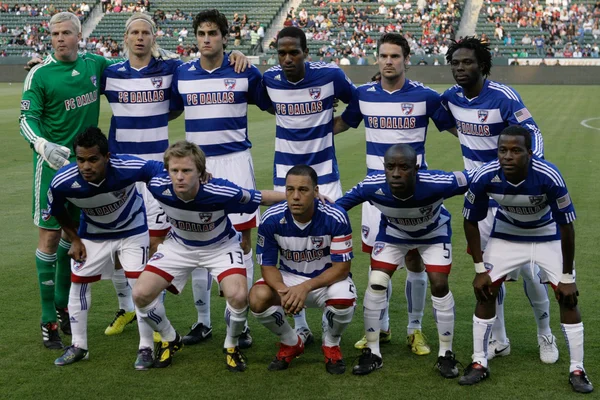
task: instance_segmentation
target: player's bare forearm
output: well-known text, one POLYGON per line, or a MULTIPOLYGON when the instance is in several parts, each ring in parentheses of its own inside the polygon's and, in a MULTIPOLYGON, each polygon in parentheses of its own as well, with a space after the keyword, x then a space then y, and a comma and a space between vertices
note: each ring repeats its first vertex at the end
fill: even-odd
POLYGON ((339 133, 341 133, 349 129, 350 127, 349 125, 345 123, 341 116, 335 116, 334 119, 333 134, 335 135, 339 133))
POLYGON ((261 190, 262 197, 261 204, 261 205, 268 206, 287 200, 286 199, 285 193, 271 190, 261 190))
POLYGON ((261 266, 261 270, 262 276, 266 284, 274 290, 276 291, 281 290, 287 288, 283 281, 281 273, 277 267, 273 266, 261 266))
POLYGON ((351 266, 351 261, 347 261, 345 262, 333 262, 331 267, 322 273, 318 276, 303 283, 309 286, 310 291, 320 288, 329 286, 335 283, 347 278, 350 272, 351 266))
POLYGON ((574 228, 572 223, 567 223, 569 224, 559 225, 561 236, 561 243, 563 262, 563 273, 568 274, 572 274, 573 270, 573 264, 575 249, 575 237, 574 228))
POLYGON ((69 240, 71 242, 75 241, 79 239, 77 232, 77 226, 66 213, 62 213, 54 216, 69 240))
POLYGON ((464 230, 467 243, 472 255, 473 261, 475 263, 483 262, 481 246, 480 232, 479 231, 478 222, 470 221, 464 218, 464 230))

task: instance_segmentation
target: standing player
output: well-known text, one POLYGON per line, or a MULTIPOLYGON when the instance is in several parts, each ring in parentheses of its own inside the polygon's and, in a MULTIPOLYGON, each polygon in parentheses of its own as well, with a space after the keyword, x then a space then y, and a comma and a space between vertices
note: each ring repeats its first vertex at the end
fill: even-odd
MULTIPOLYGON (((20 132, 34 150, 33 209, 34 224, 39 227, 39 239, 36 254, 36 266, 40 288, 42 308, 41 328, 44 346, 51 349, 62 349, 62 344, 56 321, 58 312, 63 333, 70 334, 70 329, 67 307, 71 275, 68 252, 70 245, 66 237, 61 238, 60 224, 49 214, 47 207, 47 195, 50 182, 58 169, 68 163, 74 137, 89 126, 97 126, 99 114, 99 82, 103 71, 111 62, 102 57, 91 54, 77 55, 78 43, 81 38, 81 23, 73 13, 62 12, 54 15, 49 24, 54 52, 41 63, 32 68, 25 80, 21 105, 20 132)), ((74 220, 78 217, 80 211, 68 206, 67 210, 74 220)))
MULTIPOLYGON (((207 10, 199 13, 194 20, 193 27, 201 54, 201 58, 193 60, 179 67, 173 76, 173 92, 171 107, 175 110, 185 110, 185 127, 187 140, 198 145, 206 155, 207 169, 215 176, 220 176, 244 188, 255 188, 253 165, 250 149, 252 145, 248 137, 247 104, 255 104, 262 109, 270 108, 270 103, 262 86, 260 72, 253 65, 242 73, 237 73, 230 64, 229 56, 224 53, 229 29, 225 15, 216 10, 207 10)), ((184 338, 184 344, 196 344, 212 335, 212 327, 210 319, 210 275, 206 270, 200 269, 192 272, 192 284, 195 303, 198 311, 198 321, 184 338)), ((229 216, 236 230, 242 233, 241 245, 244 255, 244 263, 247 269, 248 289, 253 284, 253 259, 251 239, 251 229, 257 226, 260 211, 256 208, 251 214, 230 213, 229 216)), ((250 347, 252 340, 247 326, 240 340, 240 348, 250 347)))
POLYGON ((525 265, 531 270, 535 264, 540 267, 540 280, 551 283, 560 307, 561 328, 565 336, 570 355, 569 381, 576 392, 589 393, 594 389, 587 377, 583 364, 584 348, 584 328, 577 305, 578 294, 574 273, 574 229, 575 211, 562 176, 555 166, 534 155, 530 131, 522 127, 510 126, 501 132, 498 139, 498 159, 485 164, 476 171, 464 202, 464 226, 466 238, 475 264, 476 277, 473 282, 477 303, 473 320, 473 336, 474 348, 473 361, 458 382, 462 385, 476 384, 490 375, 487 358, 489 334, 496 317, 494 304, 499 292, 499 285, 512 272, 525 265), (482 251, 479 221, 485 219, 488 212, 488 201, 490 197, 498 203, 499 207, 485 252, 482 251))
MULTIPOLYGON (((509 125, 519 125, 528 131, 532 138, 532 151, 537 156, 543 159, 543 140, 540 130, 516 91, 509 87, 487 79, 491 70, 492 62, 488 44, 482 43, 479 39, 469 37, 457 42, 452 42, 446 56, 457 84, 442 94, 442 104, 451 114, 448 126, 456 126, 466 168, 471 169, 497 158, 497 139, 501 131, 509 125)), ((516 271, 506 279, 511 280, 518 279, 519 274, 523 275, 525 292, 530 301, 536 318, 541 361, 545 363, 553 363, 558 360, 559 352, 550 328, 549 313, 549 303, 546 287, 541 284, 536 270, 523 266, 520 271, 516 271)), ((498 297, 497 316, 492 333, 488 355, 490 359, 496 356, 507 356, 510 352, 510 343, 506 335, 504 319, 504 307, 505 289, 503 283, 498 297)), ((492 227, 497 204, 491 199, 488 215, 480 224, 480 231, 482 235, 482 244, 484 251, 492 227)))
POLYGON ((346 210, 364 202, 370 202, 381 212, 378 232, 371 256, 371 271, 364 301, 364 324, 367 345, 352 372, 357 375, 366 375, 383 366, 379 344, 380 338, 379 329, 383 311, 386 306, 386 293, 390 279, 409 251, 416 250, 423 260, 430 281, 434 314, 438 330, 439 344, 438 360, 436 367, 444 378, 458 378, 457 362, 452 349, 454 326, 454 299, 448 285, 448 277, 452 263, 452 256, 450 215, 443 205, 443 199, 467 192, 469 177, 465 172, 419 171, 418 153, 408 144, 397 144, 389 147, 384 156, 384 174, 377 171, 368 174, 365 179, 336 202, 346 210))
MULTIPOLYGON (((356 95, 341 116, 335 118, 334 134, 345 131, 351 127, 357 128, 364 119, 366 138, 366 160, 368 173, 384 173, 384 154, 395 143, 408 143, 417 153, 417 164, 420 169, 428 169, 425 157, 425 143, 429 118, 437 125, 445 122, 438 120, 437 115, 441 102, 441 96, 435 91, 418 82, 407 79, 405 75, 410 55, 410 46, 402 35, 395 33, 384 33, 378 41, 378 60, 380 79, 357 88, 356 95)), ((420 355, 430 354, 430 350, 421 331, 427 285, 427 277, 417 250, 412 250, 406 256, 407 276, 405 293, 408 307, 407 343, 415 354, 420 355)), ((362 227, 361 232, 364 252, 371 254, 375 242, 382 213, 373 205, 365 201, 362 205, 362 227)), ((391 339, 391 331, 389 327, 389 301, 392 291, 392 284, 390 279, 387 291, 387 304, 381 319, 380 343, 388 343, 391 339)), ((355 344, 358 349, 366 348, 366 336, 355 344)))
POLYGON ((250 305, 252 312, 265 327, 280 337, 280 348, 274 360, 269 364, 268 370, 286 370, 292 360, 304 352, 304 342, 286 320, 285 314, 295 314, 305 307, 323 308, 324 332, 322 350, 324 354, 327 372, 334 374, 344 374, 345 366, 340 347, 341 336, 353 317, 356 293, 350 274, 352 254, 352 241, 350 221, 345 211, 335 205, 323 204, 316 199, 319 192, 317 174, 310 166, 298 165, 291 168, 286 174, 285 183, 287 201, 274 206, 265 212, 258 230, 257 249, 257 259, 260 264, 263 278, 257 282, 250 292, 250 305))
MULTIPOLYGON (((70 293, 68 305, 73 335, 72 343, 54 363, 60 367, 89 358, 87 335, 88 312, 91 305, 91 283, 104 279, 110 279, 114 270, 115 258, 119 260, 132 287, 147 262, 149 241, 144 204, 136 189, 136 181, 148 180, 163 169, 161 163, 149 164, 138 158, 127 156, 112 156, 108 151, 108 140, 97 127, 89 127, 74 139, 74 148, 77 164, 73 163, 61 169, 52 180, 48 197, 50 213, 55 217, 71 241, 72 245, 69 254, 73 258, 70 293), (64 205, 67 201, 82 210, 79 229, 71 219, 64 205)), ((152 348, 153 342, 152 329, 141 319, 138 324, 140 339, 138 355, 134 365, 137 370, 145 370, 153 365, 152 348)))
MULTIPOLYGON (((354 95, 356 88, 342 70, 334 64, 328 64, 321 62, 307 62, 308 51, 306 37, 303 31, 296 27, 285 27, 276 35, 279 64, 264 72, 263 81, 266 87, 276 115, 276 130, 274 168, 274 182, 275 190, 284 191, 287 171, 297 164, 305 164, 311 166, 317 173, 320 193, 334 200, 342 196, 342 191, 333 138, 333 104, 335 99, 339 99, 348 104, 354 95)), ((314 340, 306 322, 303 310, 295 316, 295 329, 307 341, 314 340)))
POLYGON ((163 339, 162 346, 153 366, 160 368, 170 366, 174 353, 183 347, 183 340, 166 317, 164 305, 158 295, 167 288, 176 293, 181 292, 191 272, 199 267, 206 268, 219 283, 226 300, 225 318, 227 326, 227 333, 224 344, 227 368, 231 371, 245 371, 246 361, 238 346, 238 340, 245 326, 248 309, 248 288, 244 263, 238 235, 227 216, 236 213, 254 213, 261 204, 269 205, 284 199, 283 194, 272 191, 259 191, 241 188, 227 180, 212 178, 205 184, 200 181, 206 174, 206 161, 202 150, 194 143, 183 141, 170 145, 164 156, 166 172, 155 176, 148 184, 151 194, 157 199, 169 218, 171 230, 167 238, 150 260, 133 289, 133 295, 139 314, 163 339))

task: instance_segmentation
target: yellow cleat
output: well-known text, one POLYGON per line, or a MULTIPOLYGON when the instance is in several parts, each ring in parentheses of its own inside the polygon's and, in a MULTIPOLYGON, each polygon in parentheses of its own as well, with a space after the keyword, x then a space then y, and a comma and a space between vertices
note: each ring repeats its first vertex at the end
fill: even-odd
POLYGON ((162 338, 159 332, 153 332, 153 339, 154 343, 160 343, 162 342, 162 338))
MULTIPOLYGON (((389 331, 380 331, 379 342, 380 344, 384 343, 388 343, 391 341, 392 337, 391 329, 387 330, 389 331)), ((361 349, 367 348, 367 343, 366 334, 362 339, 356 342, 354 346, 355 348, 360 350, 361 349)))
POLYGON ((411 349, 412 352, 417 355, 428 355, 431 351, 429 345, 427 344, 425 335, 419 330, 415 330, 414 333, 407 336, 407 344, 411 349))
POLYGON ((136 318, 136 314, 135 311, 127 312, 121 308, 116 314, 114 319, 111 324, 107 327, 105 331, 105 335, 116 335, 122 333, 126 325, 133 322, 136 318))

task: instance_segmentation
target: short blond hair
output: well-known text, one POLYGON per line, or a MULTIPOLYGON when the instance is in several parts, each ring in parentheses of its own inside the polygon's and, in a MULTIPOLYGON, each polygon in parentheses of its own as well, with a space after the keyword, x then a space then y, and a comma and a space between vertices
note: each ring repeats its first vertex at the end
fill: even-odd
POLYGON ((196 166, 200 175, 204 174, 206 170, 206 156, 199 146, 193 143, 183 140, 184 141, 179 141, 169 146, 164 155, 164 161, 165 167, 168 172, 170 159, 175 158, 181 158, 190 157, 196 166))
MULTIPOLYGON (((134 22, 140 21, 144 21, 150 25, 152 35, 156 37, 156 24, 152 19, 149 14, 144 13, 140 12, 132 13, 132 16, 126 21, 125 28, 125 35, 128 35, 130 27, 134 22)), ((123 46, 123 53, 126 58, 129 52, 129 47, 128 49, 127 41, 124 41, 123 46)), ((158 48, 155 40, 151 48, 151 53, 156 55, 158 48)))
POLYGON ((75 14, 68 12, 61 12, 52 16, 49 22, 49 28, 51 32, 54 25, 60 23, 69 21, 73 24, 76 30, 76 33, 81 33, 81 23, 79 19, 75 14))

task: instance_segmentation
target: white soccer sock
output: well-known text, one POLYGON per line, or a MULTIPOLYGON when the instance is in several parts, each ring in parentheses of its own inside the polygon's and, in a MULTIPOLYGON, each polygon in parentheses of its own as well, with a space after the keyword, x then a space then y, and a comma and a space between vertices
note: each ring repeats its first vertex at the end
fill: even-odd
POLYGON ((226 303, 225 314, 225 320, 227 327, 226 332, 226 336, 224 344, 224 348, 229 348, 238 346, 238 340, 243 330, 246 323, 248 311, 248 305, 242 309, 236 309, 232 307, 229 303, 226 303))
POLYGON ((252 313, 258 320, 260 323, 280 338, 281 343, 290 346, 295 346, 298 342, 298 336, 287 321, 282 306, 272 306, 262 313, 252 313))
POLYGON ((481 319, 473 315, 473 347, 474 351, 473 356, 473 362, 479 362, 482 366, 487 367, 488 363, 487 359, 488 345, 495 317, 490 319, 481 319))
POLYGON ((506 332, 504 317, 504 300, 506 293, 506 288, 504 282, 500 286, 498 293, 496 301, 496 317, 492 331, 492 338, 497 341, 504 344, 508 343, 508 340, 506 332))
POLYGON ((252 288, 254 281, 254 271, 253 252, 251 249, 250 252, 246 254, 245 253, 243 257, 244 261, 244 264, 246 268, 246 272, 248 288, 248 292, 252 288))
POLYGON ((574 324, 561 324, 561 328, 562 330, 569 349, 570 359, 570 365, 569 372, 572 372, 576 370, 585 370, 583 366, 584 352, 584 327, 582 322, 574 324))
POLYGON ((455 312, 454 308, 455 304, 452 292, 449 292, 447 295, 441 298, 432 296, 433 312, 435 321, 437 325, 439 342, 439 347, 438 356, 445 356, 446 351, 448 350, 452 351, 452 346, 454 330, 455 312))
POLYGON ((381 326, 380 321, 382 314, 381 310, 374 310, 364 307, 363 310, 363 316, 365 332, 365 336, 367 341, 367 346, 371 351, 372 353, 381 357, 379 338, 380 333, 379 328, 381 326))
POLYGON ((383 312, 381 319, 381 325, 380 327, 381 331, 385 331, 385 332, 389 331, 390 327, 390 319, 389 315, 390 301, 392 294, 392 280, 390 279, 388 283, 386 294, 386 306, 383 312))
POLYGON ((176 337, 176 332, 166 315, 164 304, 160 299, 160 295, 145 307, 139 307, 137 310, 139 317, 143 318, 150 327, 161 335, 163 341, 172 342, 176 337))
POLYGON ((408 316, 407 335, 413 334, 415 330, 421 330, 426 298, 427 286, 427 275, 425 271, 421 272, 413 272, 407 270, 407 276, 405 290, 405 294, 407 302, 408 316))
POLYGON ((339 346, 341 338, 341 336, 346 328, 350 323, 354 314, 354 306, 343 309, 339 309, 328 305, 325 309, 323 314, 328 323, 328 329, 325 330, 323 337, 323 345, 328 347, 339 346))
MULTIPOLYGON (((523 278, 523 285, 525 293, 528 298, 533 309, 537 325, 537 335, 551 335, 550 322, 550 313, 549 309, 550 305, 546 285, 540 283, 539 278, 535 275, 531 276, 532 270, 527 266, 521 269, 521 274, 523 278)), ((536 266, 536 271, 539 271, 539 267, 536 266)))
POLYGON ((112 280, 117 296, 119 305, 119 309, 124 309, 126 312, 130 312, 134 311, 134 305, 132 297, 132 286, 128 282, 127 278, 126 278, 124 269, 121 268, 113 272, 112 280))
POLYGON ((209 271, 204 268, 197 268, 192 271, 192 289, 194 301, 198 316, 197 322, 203 324, 207 327, 211 327, 210 297, 212 282, 212 277, 209 271))
MULTIPOLYGON (((148 325, 144 319, 139 316, 139 311, 136 306, 136 315, 140 340, 138 349, 145 348, 153 348, 153 329, 148 325)), ((129 278, 128 281, 130 287, 134 287, 135 283, 136 283, 137 279, 133 279, 129 278)))
POLYGON ((302 309, 301 311, 293 316, 294 318, 294 327, 296 331, 300 330, 304 328, 306 329, 310 329, 306 320, 306 314, 305 309, 302 309))
POLYGON ((88 349, 87 336, 87 325, 89 309, 91 305, 91 288, 89 287, 89 283, 78 283, 72 282, 69 294, 68 308, 70 317, 72 336, 72 345, 86 350, 88 349))

